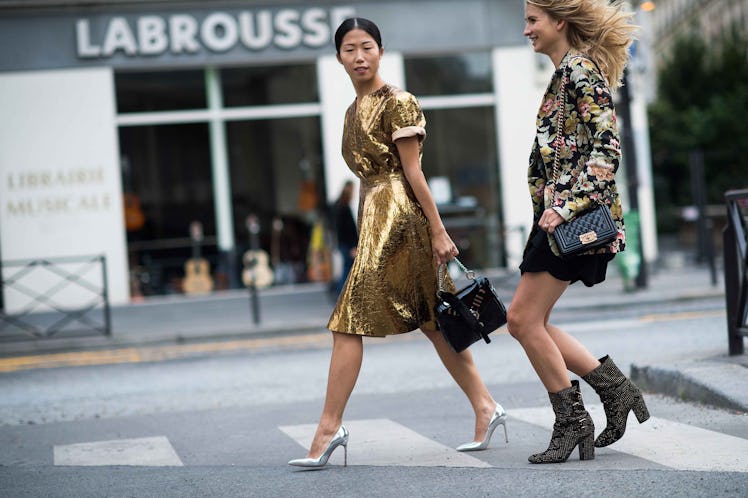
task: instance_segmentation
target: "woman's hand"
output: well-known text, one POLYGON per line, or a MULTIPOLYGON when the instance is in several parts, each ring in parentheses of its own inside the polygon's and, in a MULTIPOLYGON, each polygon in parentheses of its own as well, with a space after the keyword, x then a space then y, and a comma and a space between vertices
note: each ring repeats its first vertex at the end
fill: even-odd
POLYGON ((445 229, 442 229, 432 233, 431 238, 432 250, 436 264, 438 265, 445 264, 459 254, 459 251, 445 229))
POLYGON ((564 218, 557 212, 553 209, 550 208, 545 210, 542 214, 538 224, 541 230, 545 231, 547 233, 552 234, 555 228, 559 225, 565 222, 564 218))

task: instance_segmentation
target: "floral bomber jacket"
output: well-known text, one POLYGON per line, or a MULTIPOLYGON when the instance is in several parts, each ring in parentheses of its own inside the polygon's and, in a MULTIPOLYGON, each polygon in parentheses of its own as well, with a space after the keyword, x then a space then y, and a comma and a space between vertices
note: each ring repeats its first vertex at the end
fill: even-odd
MULTIPOLYGON (((579 52, 569 51, 552 77, 544 96, 537 116, 536 135, 530 157, 528 172, 528 183, 532 200, 535 224, 545 209, 553 207, 567 222, 600 202, 608 205, 618 228, 618 237, 609 245, 587 253, 614 253, 623 251, 625 244, 625 231, 621 205, 615 179, 621 156, 620 141, 612 98, 609 86, 594 62, 579 52), (559 179, 554 179, 553 166, 560 99, 558 95, 565 75, 569 76, 563 92, 565 103, 565 113, 561 140, 559 144, 559 179)), ((548 236, 553 254, 560 255, 552 236, 548 236)))

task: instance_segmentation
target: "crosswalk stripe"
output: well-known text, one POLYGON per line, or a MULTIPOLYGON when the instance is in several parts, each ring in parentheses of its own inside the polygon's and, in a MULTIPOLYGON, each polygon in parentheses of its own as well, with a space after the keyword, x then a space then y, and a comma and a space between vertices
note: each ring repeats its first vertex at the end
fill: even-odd
MULTIPOLYGON (((652 416, 645 424, 639 424, 630 412, 625 437, 609 447, 613 450, 626 453, 677 470, 716 472, 748 472, 745 455, 748 455, 748 440, 652 416)), ((554 422, 554 416, 550 407, 541 407, 509 410, 509 417, 551 430, 554 422)), ((588 405, 587 409, 595 421, 597 435, 605 426, 605 416, 601 405, 588 405)))
POLYGON ((59 466, 182 466, 184 465, 167 438, 163 436, 154 437, 88 442, 53 446, 54 465, 59 466))
MULTIPOLYGON (((348 420, 344 423, 350 434, 348 460, 348 465, 386 466, 458 467, 491 468, 490 464, 441 444, 389 419, 348 420)), ((279 426, 280 430, 296 441, 306 450, 311 444, 317 424, 279 426)), ((329 463, 339 465, 343 465, 343 448, 335 449, 329 463)))

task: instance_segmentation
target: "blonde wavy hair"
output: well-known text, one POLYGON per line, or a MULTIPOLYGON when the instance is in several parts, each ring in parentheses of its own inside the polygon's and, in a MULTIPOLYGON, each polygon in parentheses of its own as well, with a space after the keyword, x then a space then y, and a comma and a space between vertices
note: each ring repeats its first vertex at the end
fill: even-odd
POLYGON ((610 1, 604 0, 526 0, 527 3, 540 8, 555 20, 565 20, 568 26, 567 35, 571 47, 588 55, 599 67, 613 89, 618 88, 622 82, 623 72, 629 57, 628 49, 634 38, 634 33, 639 28, 631 23, 632 13, 624 11, 621 0, 610 1))

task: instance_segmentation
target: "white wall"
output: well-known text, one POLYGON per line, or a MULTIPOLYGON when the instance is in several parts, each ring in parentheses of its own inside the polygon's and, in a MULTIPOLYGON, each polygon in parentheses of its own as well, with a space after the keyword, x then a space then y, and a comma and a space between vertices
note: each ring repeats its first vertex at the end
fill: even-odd
POLYGON ((646 85, 644 80, 635 74, 631 79, 633 92, 631 104, 632 128, 636 150, 638 186, 638 202, 640 214, 641 226, 642 247, 645 260, 651 264, 656 261, 659 253, 658 248, 656 220, 656 214, 652 173, 651 152, 649 137, 649 128, 646 99, 646 85))
MULTIPOLYGON (((0 253, 4 261, 100 254, 107 256, 108 290, 112 304, 128 301, 127 262, 116 127, 113 74, 111 68, 97 68, 0 74, 0 211, 0 253)), ((69 285, 53 299, 57 305, 78 306, 91 301, 92 294, 74 285, 69 285)), ((49 274, 36 270, 23 279, 23 285, 42 292, 55 283, 49 274)), ((6 311, 12 312, 26 308, 30 299, 22 293, 5 288, 6 311)), ((3 274, 6 278, 15 270, 4 266, 3 274)))
POLYGON ((493 51, 494 84, 495 88, 501 186, 503 221, 506 228, 505 248, 507 256, 507 268, 515 270, 521 262, 524 245, 532 224, 532 208, 527 185, 527 172, 529 157, 535 133, 535 120, 544 91, 552 73, 552 66, 538 66, 539 59, 529 47, 498 48, 493 51))

